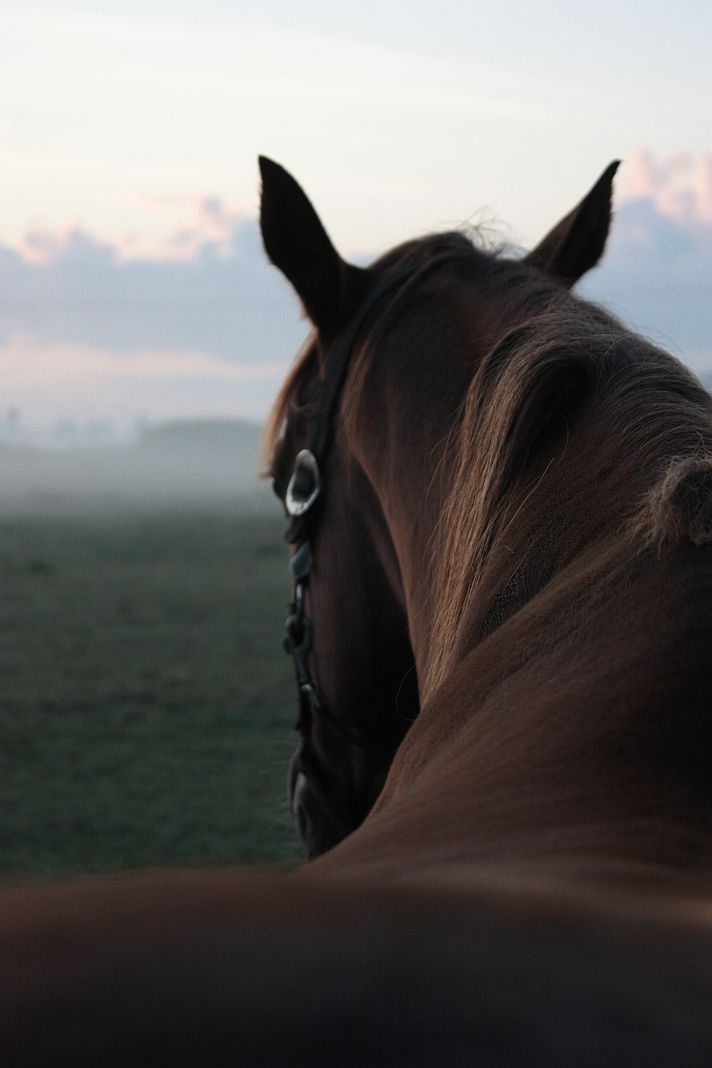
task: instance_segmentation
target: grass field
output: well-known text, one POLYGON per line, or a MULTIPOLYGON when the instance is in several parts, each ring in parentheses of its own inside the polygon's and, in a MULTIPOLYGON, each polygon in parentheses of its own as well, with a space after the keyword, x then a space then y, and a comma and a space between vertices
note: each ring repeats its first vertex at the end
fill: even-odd
POLYGON ((294 694, 290 663, 278 647, 289 587, 279 517, 250 517, 221 508, 136 515, 0 518, 0 873, 6 877, 32 877, 157 865, 228 865, 291 861, 301 855, 283 795, 288 757, 293 745, 294 694))

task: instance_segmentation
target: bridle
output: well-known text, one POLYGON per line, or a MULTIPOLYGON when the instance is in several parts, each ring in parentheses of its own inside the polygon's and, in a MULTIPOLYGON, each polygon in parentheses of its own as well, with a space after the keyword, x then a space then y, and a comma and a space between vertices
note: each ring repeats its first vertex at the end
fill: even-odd
POLYGON ((331 349, 314 418, 310 447, 298 453, 284 499, 285 507, 290 518, 284 539, 295 548, 290 563, 294 583, 290 614, 286 620, 283 648, 292 657, 297 682, 299 715, 296 728, 303 728, 313 719, 327 722, 333 730, 351 743, 365 750, 380 750, 393 749, 395 743, 383 736, 365 732, 337 717, 322 699, 308 662, 313 640, 313 624, 306 607, 306 596, 314 560, 312 543, 319 515, 318 503, 323 487, 321 474, 332 437, 335 416, 356 338, 370 312, 381 298, 399 286, 416 272, 416 265, 411 262, 391 274, 372 290, 337 337, 331 349))

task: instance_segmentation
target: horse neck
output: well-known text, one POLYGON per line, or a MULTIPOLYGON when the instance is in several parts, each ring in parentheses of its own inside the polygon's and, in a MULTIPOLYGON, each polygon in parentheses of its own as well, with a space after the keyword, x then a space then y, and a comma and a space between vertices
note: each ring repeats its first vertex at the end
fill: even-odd
MULTIPOLYGON (((437 609, 439 556, 444 535, 443 510, 451 492, 456 471, 457 435, 464 399, 483 358, 502 336, 530 313, 486 280, 474 281, 435 278, 419 289, 417 303, 393 325, 376 351, 366 352, 350 384, 344 404, 347 448, 365 474, 393 544, 419 681, 426 677, 432 649, 433 621, 437 609)), ((532 490, 526 479, 508 498, 513 515, 532 490)), ((463 634, 476 639, 483 602, 475 608, 472 620, 461 620, 463 634)), ((531 469, 534 481, 539 477, 536 463, 531 469)))
MULTIPOLYGON (((467 857, 516 839, 524 851, 540 849, 552 835, 564 848, 609 851, 616 834, 622 854, 688 865, 700 853, 708 864, 709 700, 712 668, 705 645, 712 626, 712 568, 708 550, 689 545, 659 558, 623 533, 674 450, 678 413, 671 400, 670 433, 656 427, 655 444, 644 449, 621 455, 622 432, 609 441, 601 410, 594 404, 579 412, 530 457, 511 486, 478 580, 476 601, 459 623, 448 678, 429 698, 398 752, 379 803, 352 846, 357 856, 361 836, 371 856, 378 830, 405 846, 411 830, 413 857, 422 854, 429 831, 412 813, 429 811, 433 856, 445 849, 467 857), (684 709, 684 724, 671 712, 684 709)), ((432 539, 453 479, 448 434, 476 366, 492 338, 492 330, 473 334, 471 321, 445 312, 434 329, 423 313, 399 329, 365 375, 355 452, 371 483, 390 530, 403 581, 410 629, 420 677, 427 666, 436 592, 432 539)), ((645 405, 632 395, 637 421, 641 423, 645 405)), ((659 404, 648 413, 662 421, 659 404)))

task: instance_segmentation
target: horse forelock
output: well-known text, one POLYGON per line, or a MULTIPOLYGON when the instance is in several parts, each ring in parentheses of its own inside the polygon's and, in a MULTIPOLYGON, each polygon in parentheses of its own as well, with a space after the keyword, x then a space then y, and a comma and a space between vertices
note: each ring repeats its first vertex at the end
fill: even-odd
MULTIPOLYGON (((469 226, 463 229, 430 234, 405 242, 387 251, 371 265, 376 272, 401 267, 412 261, 414 268, 413 285, 405 287, 409 290, 417 287, 419 268, 426 272, 435 264, 472 265, 482 260, 484 254, 490 257, 497 255, 504 249, 495 231, 482 226, 469 226)), ((293 364, 269 411, 262 446, 261 469, 264 476, 272 475, 275 458, 290 411, 299 404, 300 397, 308 383, 316 380, 319 373, 316 332, 312 332, 297 355, 293 364)), ((371 325, 379 332, 389 326, 395 314, 402 310, 402 302, 396 300, 378 316, 378 322, 371 325)), ((352 383, 359 380, 358 368, 354 366, 349 370, 352 383)), ((359 362, 357 352, 352 362, 356 366, 359 362)))

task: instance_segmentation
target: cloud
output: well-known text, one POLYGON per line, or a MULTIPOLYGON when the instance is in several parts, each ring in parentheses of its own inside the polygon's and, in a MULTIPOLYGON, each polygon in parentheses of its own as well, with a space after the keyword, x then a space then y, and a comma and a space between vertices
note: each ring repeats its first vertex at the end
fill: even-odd
POLYGON ((61 232, 33 229, 26 233, 21 245, 21 253, 25 263, 34 266, 48 266, 57 260, 76 265, 82 262, 91 264, 99 260, 109 264, 117 260, 116 251, 112 246, 103 243, 78 227, 61 232))
MULTIPOLYGON (((154 419, 193 414, 263 416, 308 328, 286 281, 265 259, 256 220, 240 215, 215 196, 155 200, 183 220, 150 256, 129 242, 109 243, 78 227, 60 233, 37 229, 26 234, 20 250, 0 246, 0 364, 5 408, 18 406, 25 422, 91 418, 130 422, 141 412, 154 419)), ((608 305, 634 328, 658 341, 701 370, 712 368, 712 303, 709 298, 712 261, 712 157, 695 158, 680 154, 659 159, 640 151, 624 173, 624 195, 617 210, 604 264, 584 281, 581 292, 608 305)))
MULTIPOLYGON (((255 218, 245 217, 215 196, 153 198, 152 202, 174 220, 177 212, 182 220, 150 255, 139 255, 130 243, 110 244, 77 227, 61 234, 38 229, 28 233, 19 251, 0 246, 0 343, 10 337, 28 337, 47 350, 62 344, 129 355, 148 351, 190 355, 198 352, 229 363, 271 365, 292 358, 307 332, 296 300, 282 276, 266 262, 255 218)), ((695 157, 682 153, 656 158, 641 149, 622 170, 622 196, 603 268, 591 277, 591 289, 622 309, 636 325, 674 339, 681 351, 693 350, 697 355, 711 350, 708 284, 712 259, 712 157, 695 157)))
POLYGON ((254 363, 287 359, 296 352, 308 328, 300 321, 298 304, 280 274, 266 262, 256 222, 231 212, 216 198, 206 197, 194 202, 190 221, 166 240, 164 250, 150 258, 130 258, 122 246, 106 244, 81 228, 59 233, 35 230, 27 234, 19 251, 0 246, 0 342, 12 335, 32 336, 42 344, 69 343, 128 353, 148 348, 173 352, 202 352, 227 361, 254 363))
POLYGON ((649 200, 659 212, 681 222, 712 224, 712 155, 694 156, 688 153, 679 152, 656 158, 648 150, 638 149, 627 162, 623 174, 622 192, 625 199, 649 200))
MULTIPOLYGON (((152 253, 141 252, 139 243, 136 238, 118 247, 123 259, 136 258, 137 250, 139 258, 185 261, 198 258, 209 246, 213 253, 228 256, 234 251, 236 235, 246 220, 244 214, 229 208, 219 197, 212 195, 194 197, 178 195, 141 197, 142 201, 155 209, 173 212, 177 210, 185 217, 185 221, 160 242, 152 253)), ((244 250, 246 236, 243 229, 240 239, 241 252, 244 250)), ((261 242, 252 248, 262 259, 261 242)))
POLYGON ((639 151, 623 170, 622 200, 614 216, 612 230, 603 265, 586 279, 580 291, 608 305, 635 329, 667 347, 700 371, 712 369, 712 303, 709 298, 712 266, 712 157, 694 157, 681 153, 656 159, 650 153, 639 151))
POLYGON ((79 227, 60 233, 37 229, 26 234, 20 250, 0 246, 0 368, 2 372, 4 408, 17 407, 26 426, 48 426, 60 419, 105 419, 126 427, 142 412, 153 420, 192 415, 263 417, 293 356, 299 350, 308 328, 300 317, 299 304, 281 275, 266 262, 256 220, 239 215, 211 196, 182 203, 187 221, 151 257, 131 257, 123 244, 109 244, 79 227))

